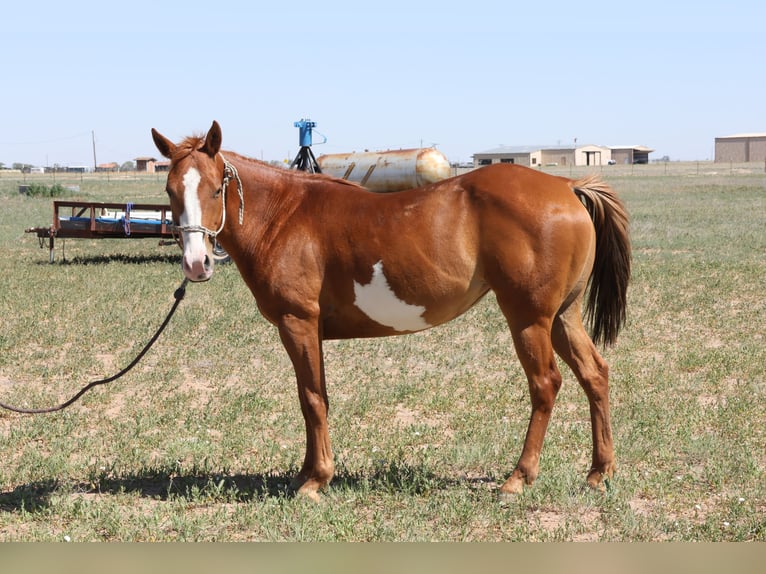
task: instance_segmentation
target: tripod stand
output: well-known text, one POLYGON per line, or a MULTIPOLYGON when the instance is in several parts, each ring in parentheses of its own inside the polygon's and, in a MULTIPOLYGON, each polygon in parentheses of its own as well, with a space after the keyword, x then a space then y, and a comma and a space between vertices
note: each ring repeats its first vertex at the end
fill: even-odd
POLYGON ((290 169, 296 169, 312 173, 321 173, 321 170, 312 151, 310 146, 302 146, 295 158, 290 165, 290 169))

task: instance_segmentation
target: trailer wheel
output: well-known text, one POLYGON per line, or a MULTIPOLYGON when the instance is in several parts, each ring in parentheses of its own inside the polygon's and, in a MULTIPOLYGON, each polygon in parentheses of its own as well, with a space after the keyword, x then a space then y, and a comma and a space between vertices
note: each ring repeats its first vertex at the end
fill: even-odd
POLYGON ((223 247, 215 240, 213 246, 213 258, 215 264, 223 264, 228 263, 232 260, 229 255, 223 247))

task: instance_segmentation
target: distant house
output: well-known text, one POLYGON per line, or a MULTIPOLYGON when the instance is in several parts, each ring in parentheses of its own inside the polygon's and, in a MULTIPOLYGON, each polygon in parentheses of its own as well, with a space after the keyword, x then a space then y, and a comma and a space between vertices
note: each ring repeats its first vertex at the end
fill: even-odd
POLYGON ((616 163, 648 163, 648 154, 655 150, 642 146, 605 146, 593 145, 571 146, 502 146, 474 154, 474 165, 478 167, 495 163, 511 163, 533 167, 548 165, 569 166, 598 166, 616 163))
POLYGON ((136 171, 139 172, 155 173, 155 167, 158 159, 151 157, 139 157, 135 158, 136 166, 136 171))
POLYGON ((766 133, 745 133, 715 138, 715 162, 731 162, 735 163, 754 162, 766 162, 766 133))
POLYGON ((598 166, 607 165, 613 162, 613 150, 609 147, 594 145, 587 145, 575 148, 575 156, 574 158, 576 166, 598 166))
POLYGON ((495 163, 510 163, 533 167, 544 165, 564 165, 575 164, 575 148, 571 147, 531 145, 533 146, 501 146, 474 154, 474 165, 479 166, 489 165, 495 163))
POLYGON ((96 172, 115 172, 119 171, 119 166, 115 161, 110 163, 100 164, 96 166, 96 172))

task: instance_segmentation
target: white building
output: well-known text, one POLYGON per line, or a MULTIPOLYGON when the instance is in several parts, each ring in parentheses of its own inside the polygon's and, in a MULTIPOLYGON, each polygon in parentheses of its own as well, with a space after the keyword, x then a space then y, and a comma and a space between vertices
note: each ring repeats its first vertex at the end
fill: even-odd
POLYGON ((600 166, 615 163, 621 164, 648 163, 648 156, 653 150, 644 146, 605 146, 593 145, 571 146, 538 146, 502 146, 474 154, 474 165, 478 167, 495 163, 511 163, 533 167, 549 165, 568 166, 600 166))

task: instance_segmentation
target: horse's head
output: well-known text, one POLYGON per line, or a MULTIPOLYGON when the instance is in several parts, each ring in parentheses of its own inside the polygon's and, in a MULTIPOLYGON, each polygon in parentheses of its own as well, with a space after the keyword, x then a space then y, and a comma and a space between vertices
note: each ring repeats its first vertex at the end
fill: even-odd
POLYGON ((166 187, 176 228, 181 232, 183 243, 183 261, 182 266, 185 276, 192 281, 207 281, 213 274, 213 240, 225 224, 225 196, 223 192, 226 167, 224 159, 219 155, 222 139, 220 125, 215 120, 205 137, 190 137, 177 145, 152 128, 153 139, 161 154, 171 160, 166 187))

